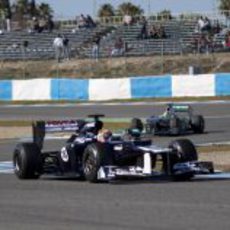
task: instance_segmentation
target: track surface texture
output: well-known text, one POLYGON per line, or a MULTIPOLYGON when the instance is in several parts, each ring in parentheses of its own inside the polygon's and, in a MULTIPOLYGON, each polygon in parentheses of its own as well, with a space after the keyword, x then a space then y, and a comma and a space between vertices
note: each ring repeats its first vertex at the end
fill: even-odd
POLYGON ((149 229, 177 229, 181 230, 188 229, 198 230, 202 229, 217 230, 215 229, 229 230, 230 222, 229 216, 230 208, 230 200, 229 196, 230 190, 229 181, 213 181, 179 182, 158 181, 158 182, 125 182, 114 184, 91 184, 84 182, 67 180, 41 179, 37 181, 19 181, 12 175, 0 175, 1 186, 0 193, 1 197, 0 202, 1 209, 0 222, 0 229, 3 230, 15 229, 20 230, 31 229, 36 230, 45 229, 49 230, 74 229, 100 230, 115 229, 128 229, 132 230, 149 229))
MULTIPOLYGON (((198 179, 188 182, 173 182, 168 180, 122 181, 110 184, 105 183, 95 184, 74 180, 43 177, 39 180, 31 180, 23 181, 19 180, 12 174, 0 174, 0 230, 42 230, 76 229, 89 230, 117 229, 126 230, 154 229, 165 230, 173 229, 182 230, 187 229, 196 230, 205 229, 214 230, 218 229, 229 230, 230 224, 230 180, 208 179, 198 179)), ((57 119, 83 117, 91 113, 104 113, 108 117, 147 117, 152 114, 160 114, 163 110, 163 105, 152 105, 100 106, 73 106, 67 107, 61 106, 45 108, 37 107, 0 107, 0 119, 57 119)), ((230 104, 204 104, 202 105, 194 105, 195 111, 204 115, 207 121, 207 133, 200 135, 191 135, 185 136, 198 143, 205 143, 213 140, 230 141, 230 104)), ((12 157, 12 152, 17 140, 0 140, 0 161, 10 161, 12 157)), ((168 137, 156 137, 155 142, 164 145, 172 138, 168 137)), ((48 143, 47 148, 57 148, 57 142, 48 143)))
MULTIPOLYGON (((75 105, 73 104, 69 105, 29 106, 0 106, 0 120, 38 120, 67 119, 86 118, 87 115, 96 113, 103 114, 108 118, 130 118, 135 117, 146 118, 152 115, 160 115, 165 110, 166 106, 158 103, 143 103, 145 104, 135 103, 117 104, 111 103, 113 104, 95 104, 75 105)), ((196 114, 201 114, 205 117, 206 125, 205 134, 199 135, 187 135, 183 136, 186 137, 198 144, 213 142, 225 142, 230 140, 230 101, 226 101, 221 103, 209 102, 197 103, 191 104, 196 114)), ((176 138, 168 137, 154 137, 155 142, 161 144, 167 144, 170 140, 176 138)))

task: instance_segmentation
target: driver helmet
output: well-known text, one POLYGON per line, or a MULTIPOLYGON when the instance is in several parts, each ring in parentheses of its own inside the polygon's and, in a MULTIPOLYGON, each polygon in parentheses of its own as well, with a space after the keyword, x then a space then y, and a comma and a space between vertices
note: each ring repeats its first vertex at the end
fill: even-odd
POLYGON ((104 143, 108 141, 112 136, 112 131, 107 129, 103 129, 99 131, 97 137, 97 141, 104 143))

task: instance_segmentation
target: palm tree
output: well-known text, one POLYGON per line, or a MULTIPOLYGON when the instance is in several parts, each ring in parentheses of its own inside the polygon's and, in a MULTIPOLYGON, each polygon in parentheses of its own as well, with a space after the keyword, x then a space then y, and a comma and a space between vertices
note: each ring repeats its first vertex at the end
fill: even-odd
POLYGON ((53 13, 53 9, 51 8, 49 4, 45 3, 41 3, 38 7, 38 11, 40 16, 43 17, 47 17, 45 18, 51 17, 53 13))
POLYGON ((223 12, 223 13, 226 17, 230 17, 230 0, 219 0, 219 10, 223 12))
POLYGON ((8 0, 0 0, 0 11, 1 17, 7 18, 11 18, 11 14, 10 1, 8 0))
POLYGON ((29 7, 29 13, 31 17, 33 17, 37 15, 38 13, 37 6, 35 0, 31 0, 29 3, 28 9, 29 7))
POLYGON ((27 14, 28 14, 28 0, 17 0, 16 7, 16 11, 22 16, 23 16, 27 14))
POLYGON ((157 18, 160 20, 171 20, 172 19, 172 15, 170 10, 165 10, 167 9, 163 10, 157 14, 157 18))
POLYGON ((110 4, 103 4, 98 11, 98 16, 101 17, 110 17, 115 15, 113 6, 110 4))
POLYGON ((126 15, 127 14, 131 16, 142 15, 144 13, 143 9, 139 6, 137 6, 133 4, 130 2, 126 2, 121 4, 118 6, 118 14, 122 16, 126 15))

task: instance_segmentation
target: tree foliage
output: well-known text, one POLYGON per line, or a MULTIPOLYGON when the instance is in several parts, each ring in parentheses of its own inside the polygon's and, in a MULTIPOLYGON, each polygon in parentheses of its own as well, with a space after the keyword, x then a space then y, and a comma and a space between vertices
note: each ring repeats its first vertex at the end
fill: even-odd
POLYGON ((28 0, 17 0, 16 7, 16 12, 21 15, 25 15, 29 13, 29 11, 28 13, 29 7, 28 0))
POLYGON ((133 16, 137 15, 141 15, 145 12, 144 11, 140 6, 135 5, 130 2, 125 2, 121 4, 118 7, 118 14, 123 16, 127 14, 133 16))
POLYGON ((10 1, 8 0, 0 0, 0 13, 2 17, 11 17, 11 12, 10 1))
POLYGON ((39 16, 44 17, 48 17, 52 16, 53 12, 53 11, 49 4, 45 3, 41 3, 38 7, 39 16))
POLYGON ((157 14, 157 18, 160 20, 171 20, 172 19, 172 15, 170 10, 166 10, 166 9, 161 11, 157 14))
POLYGON ((137 15, 141 15, 144 13, 143 9, 139 6, 137 6, 133 4, 130 2, 125 2, 121 4, 120 4, 117 9, 113 9, 115 8, 110 4, 105 4, 100 7, 98 11, 98 16, 101 17, 108 17, 117 15, 122 16, 126 15, 127 14, 133 16, 137 15))
POLYGON ((11 17, 11 13, 14 17, 18 19, 22 18, 26 16, 27 17, 39 16, 44 17, 49 17, 53 15, 53 11, 49 4, 45 3, 36 4, 36 0, 19 0, 15 1, 11 6, 10 1, 11 0, 0 0, 0 11, 2 16, 4 13, 4 17, 11 17))
POLYGON ((112 5, 110 4, 104 4, 99 8, 98 12, 98 16, 101 17, 110 17, 115 15, 114 9, 112 5))
POLYGON ((219 0, 219 10, 223 12, 223 13, 226 17, 230 17, 230 0, 219 0))

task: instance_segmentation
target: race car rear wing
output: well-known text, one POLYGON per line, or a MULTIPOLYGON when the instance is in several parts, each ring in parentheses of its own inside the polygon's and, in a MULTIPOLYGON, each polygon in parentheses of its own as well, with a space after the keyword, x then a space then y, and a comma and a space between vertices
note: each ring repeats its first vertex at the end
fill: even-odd
POLYGON ((95 130, 99 130, 103 127, 103 123, 104 122, 100 121, 100 117, 104 117, 104 115, 102 114, 92 114, 87 117, 92 118, 95 120, 92 122, 88 122, 84 120, 80 119, 76 120, 63 120, 43 121, 37 121, 32 123, 33 141, 33 143, 36 143, 41 150, 43 147, 44 140, 46 133, 63 132, 69 132, 78 133, 78 134, 84 130, 84 128, 94 128, 95 130))
POLYGON ((191 112, 192 110, 191 106, 186 104, 171 103, 169 104, 168 105, 169 109, 173 110, 175 112, 191 112))
POLYGON ((85 122, 84 120, 59 120, 54 121, 37 121, 32 123, 33 141, 33 143, 36 143, 41 150, 43 147, 44 140, 46 133, 65 132, 78 132, 84 126, 85 122))

